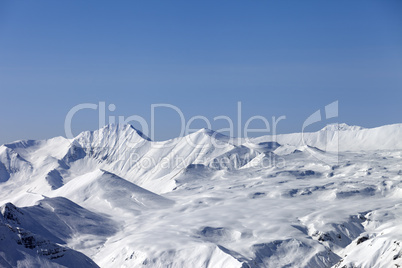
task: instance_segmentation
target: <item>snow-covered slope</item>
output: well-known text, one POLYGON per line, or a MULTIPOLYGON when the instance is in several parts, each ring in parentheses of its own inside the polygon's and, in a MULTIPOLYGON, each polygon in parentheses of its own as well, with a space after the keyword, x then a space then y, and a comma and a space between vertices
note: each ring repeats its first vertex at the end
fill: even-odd
POLYGON ((122 212, 131 212, 135 214, 144 209, 151 208, 155 209, 160 208, 165 208, 175 202, 146 190, 130 182, 111 173, 101 170, 95 170, 95 171, 82 175, 69 182, 64 186, 56 190, 51 193, 52 196, 64 196, 73 201, 82 204, 91 209, 96 210, 97 207, 101 207, 105 208, 110 207, 111 210, 118 210, 122 212))
POLYGON ((93 267, 241 267, 393 267, 402 266, 402 224, 400 200, 402 196, 402 124, 392 125, 369 129, 341 124, 328 126, 320 131, 313 133, 279 135, 276 140, 268 136, 257 138, 240 143, 213 131, 202 129, 187 136, 155 143, 129 125, 110 125, 98 130, 84 132, 71 140, 60 137, 43 141, 20 141, 0 146, 0 241, 0 267, 93 267))
POLYGON ((387 125, 374 128, 364 128, 357 126, 349 126, 345 124, 334 124, 328 126, 317 132, 309 133, 311 132, 288 134, 282 134, 274 136, 265 136, 253 139, 251 140, 255 143, 270 141, 274 140, 283 145, 301 146, 306 145, 318 148, 322 150, 331 151, 359 151, 382 150, 389 150, 402 149, 402 124, 387 125))
POLYGON ((98 267, 92 260, 83 254, 64 245, 68 239, 76 232, 83 234, 88 233, 96 234, 96 240, 100 237, 105 236, 105 232, 113 233, 114 227, 105 219, 92 213, 65 199, 61 198, 55 199, 46 199, 38 205, 27 208, 18 208, 9 202, 1 207, 0 222, 0 267, 98 267), (105 228, 100 232, 98 224, 105 224, 105 228))

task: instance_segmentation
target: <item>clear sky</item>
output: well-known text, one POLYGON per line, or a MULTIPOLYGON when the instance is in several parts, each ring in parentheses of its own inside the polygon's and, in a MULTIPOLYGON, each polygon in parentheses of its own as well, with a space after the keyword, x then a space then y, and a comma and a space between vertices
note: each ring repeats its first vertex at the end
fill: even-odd
MULTIPOLYGON (((268 1, 264 0, 242 1, 102 1, 98 0, 76 1, 33 0, 27 1, 1 0, 0 8, 0 143, 21 139, 42 139, 64 134, 64 120, 68 111, 77 104, 105 102, 116 106, 116 110, 106 115, 111 116, 139 115, 150 121, 151 104, 168 103, 176 106, 182 110, 187 119, 195 115, 202 115, 211 120, 217 115, 228 115, 235 121, 237 102, 241 100, 244 119, 257 114, 267 117, 286 115, 286 119, 279 124, 278 131, 282 133, 299 132, 304 121, 310 114, 335 100, 339 100, 339 122, 370 127, 402 122, 402 1, 375 1, 365 0, 345 1, 268 1)), ((162 140, 178 135, 179 119, 173 110, 161 109, 156 111, 156 137, 162 140)), ((87 111, 77 114, 73 122, 74 132, 96 129, 98 122, 96 111, 87 111)), ((226 126, 215 124, 212 128, 218 129, 226 126)), ((194 127, 205 127, 200 123, 194 127)))

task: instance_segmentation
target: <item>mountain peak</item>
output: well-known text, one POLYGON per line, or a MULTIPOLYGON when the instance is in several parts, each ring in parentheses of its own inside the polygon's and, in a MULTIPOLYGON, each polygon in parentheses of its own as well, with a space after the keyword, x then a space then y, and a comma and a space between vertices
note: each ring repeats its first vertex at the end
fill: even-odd
POLYGON ((201 135, 205 135, 218 139, 229 139, 229 137, 216 131, 206 128, 202 128, 197 131, 190 134, 188 135, 194 136, 201 135))
POLYGON ((141 143, 144 141, 151 141, 151 139, 149 138, 140 131, 136 129, 131 125, 127 124, 109 124, 97 130, 93 131, 85 131, 79 134, 75 139, 77 141, 81 144, 90 144, 94 142, 99 146, 100 144, 107 143, 103 145, 108 145, 116 143, 118 141, 128 141, 132 143, 141 143))
POLYGON ((13 204, 9 202, 8 202, 0 208, 0 216, 1 214, 4 219, 18 223, 20 222, 19 220, 19 216, 17 215, 22 215, 23 213, 13 204))
POLYGON ((351 126, 345 123, 333 123, 335 124, 330 124, 321 129, 321 131, 355 131, 364 129, 363 127, 357 126, 351 126))
POLYGON ((98 130, 98 131, 103 132, 115 132, 131 134, 135 133, 136 134, 142 138, 148 141, 151 141, 151 139, 142 132, 143 131, 138 130, 130 124, 108 124, 98 130))
POLYGON ((200 133, 209 135, 213 135, 218 132, 216 132, 210 129, 206 128, 202 128, 197 131, 193 133, 200 133))

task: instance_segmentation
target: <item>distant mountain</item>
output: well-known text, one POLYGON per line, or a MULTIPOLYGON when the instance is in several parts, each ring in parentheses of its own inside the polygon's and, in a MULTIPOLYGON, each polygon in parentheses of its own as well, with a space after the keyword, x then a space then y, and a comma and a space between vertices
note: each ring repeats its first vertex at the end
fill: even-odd
POLYGON ((343 152, 348 151, 361 151, 384 150, 402 149, 402 124, 387 125, 374 128, 364 128, 357 126, 349 126, 345 124, 331 124, 316 132, 312 132, 288 134, 280 134, 274 137, 272 136, 265 136, 253 139, 252 142, 258 143, 268 141, 276 141, 283 145, 301 146, 306 145, 318 148, 322 150, 331 151, 339 151, 343 152))

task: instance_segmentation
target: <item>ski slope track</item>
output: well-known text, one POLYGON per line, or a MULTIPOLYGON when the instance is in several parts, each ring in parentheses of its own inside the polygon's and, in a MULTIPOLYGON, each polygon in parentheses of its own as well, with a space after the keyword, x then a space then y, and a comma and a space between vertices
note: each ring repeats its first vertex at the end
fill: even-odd
POLYGON ((95 131, 86 131, 71 139, 60 137, 40 141, 26 140, 0 145, 0 267, 254 267, 330 267, 345 268, 402 267, 402 124, 388 125, 371 129, 340 124, 328 126, 317 132, 264 136, 247 140, 233 139, 205 128, 186 136, 164 141, 152 141, 142 133, 129 125, 109 125, 95 131))

